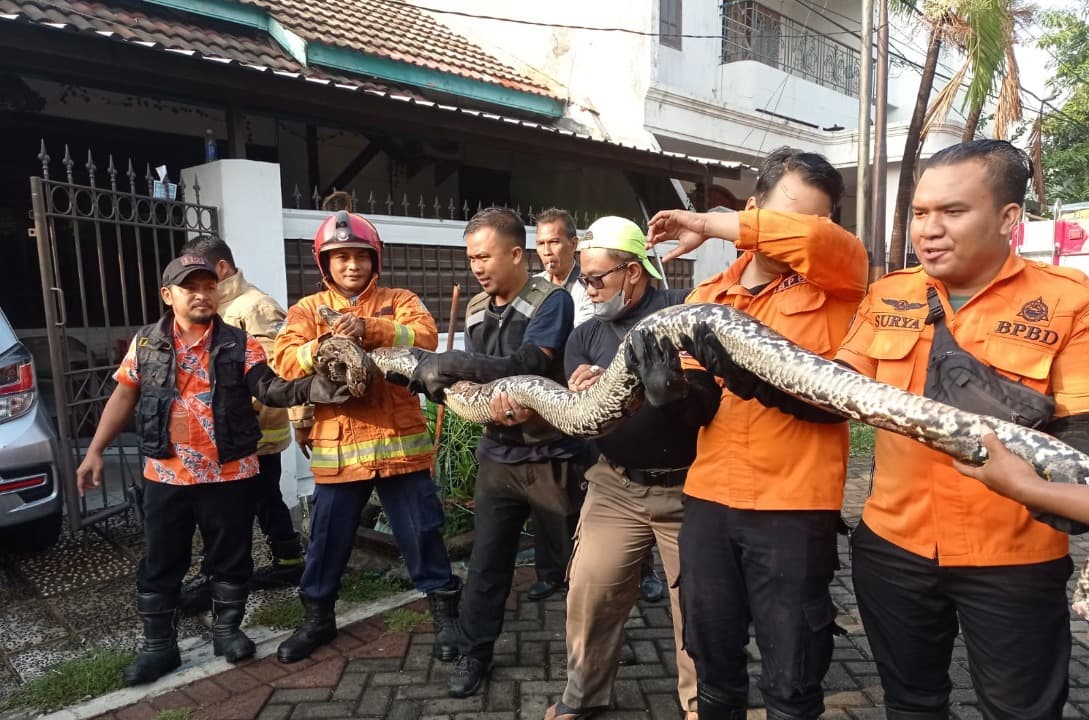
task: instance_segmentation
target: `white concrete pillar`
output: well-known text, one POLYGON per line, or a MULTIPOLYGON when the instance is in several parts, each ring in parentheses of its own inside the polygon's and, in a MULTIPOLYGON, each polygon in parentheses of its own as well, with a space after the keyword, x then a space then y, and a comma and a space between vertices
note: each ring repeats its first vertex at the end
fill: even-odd
MULTIPOLYGON (((201 204, 218 208, 221 238, 230 246, 238 268, 244 272, 246 279, 287 307, 286 264, 279 164, 235 159, 226 159, 182 169, 181 175, 188 189, 199 183, 201 204)), ((293 444, 282 455, 281 491, 288 506, 297 506, 300 487, 309 488, 309 464, 293 444)))

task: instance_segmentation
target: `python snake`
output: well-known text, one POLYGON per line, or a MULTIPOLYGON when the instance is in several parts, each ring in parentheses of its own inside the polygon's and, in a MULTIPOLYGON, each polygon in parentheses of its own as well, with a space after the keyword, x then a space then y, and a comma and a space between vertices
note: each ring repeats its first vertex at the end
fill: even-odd
MULTIPOLYGON (((711 328, 735 363, 777 388, 824 410, 908 437, 965 462, 982 463, 987 454, 980 441, 982 425, 990 427, 1011 452, 1029 462, 1044 477, 1055 482, 1089 484, 1089 457, 1047 434, 998 419, 972 414, 874 380, 804 349, 743 312, 724 305, 704 304, 668 307, 641 320, 631 331, 642 330, 679 348, 701 323, 711 328)), ((642 382, 626 365, 623 345, 598 382, 586 390, 577 393, 540 376, 514 376, 483 384, 459 381, 445 390, 445 406, 470 422, 482 423, 490 421, 490 399, 504 391, 519 405, 533 409, 546 421, 565 434, 584 438, 600 435, 625 417, 641 396, 642 382)), ((366 354, 351 342, 358 357, 346 361, 361 365, 372 362, 381 373, 411 377, 421 350, 404 348, 378 348, 366 354)), ((335 321, 336 312, 322 307, 323 319, 335 321)), ((340 363, 354 354, 340 347, 340 363)), ((623 342, 631 343, 631 332, 623 342)))

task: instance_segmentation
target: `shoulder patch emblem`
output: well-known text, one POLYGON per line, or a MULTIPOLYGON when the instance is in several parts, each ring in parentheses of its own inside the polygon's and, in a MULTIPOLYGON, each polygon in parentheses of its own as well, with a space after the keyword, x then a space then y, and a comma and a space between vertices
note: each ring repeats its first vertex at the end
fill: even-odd
POLYGON ((882 298, 882 302, 898 311, 907 311, 919 309, 925 306, 925 303, 918 302, 910 302, 904 299, 892 298, 882 298))
POLYGON ((1041 296, 1025 304, 1016 315, 1030 322, 1040 322, 1048 320, 1049 308, 1043 301, 1041 296))

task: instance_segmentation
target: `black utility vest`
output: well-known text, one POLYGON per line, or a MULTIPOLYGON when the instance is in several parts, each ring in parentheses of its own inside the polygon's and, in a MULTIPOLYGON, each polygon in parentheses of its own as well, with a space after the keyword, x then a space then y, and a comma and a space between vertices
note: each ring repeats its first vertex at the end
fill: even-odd
MULTIPOLYGON (((532 318, 548 296, 555 292, 566 292, 563 287, 555 285, 545 278, 532 275, 517 296, 498 313, 490 309, 491 296, 482 292, 471 299, 467 307, 466 329, 473 351, 494 357, 506 357, 514 354, 523 346, 525 332, 532 318)), ((535 445, 558 440, 564 436, 546 424, 531 422, 515 427, 498 426, 490 423, 485 426, 485 435, 498 442, 508 445, 535 445)), ((558 348, 553 358, 547 377, 564 385, 562 348, 558 348)))
MULTIPOLYGON (((246 380, 245 358, 247 335, 244 331, 225 324, 217 315, 213 323, 208 359, 208 366, 214 424, 214 436, 220 464, 240 459, 254 453, 262 434, 246 380)), ((141 451, 145 456, 159 459, 172 457, 173 451, 169 435, 170 412, 175 397, 176 375, 176 356, 173 344, 174 314, 169 310, 159 322, 140 328, 136 340, 136 365, 141 388, 135 415, 141 451)))

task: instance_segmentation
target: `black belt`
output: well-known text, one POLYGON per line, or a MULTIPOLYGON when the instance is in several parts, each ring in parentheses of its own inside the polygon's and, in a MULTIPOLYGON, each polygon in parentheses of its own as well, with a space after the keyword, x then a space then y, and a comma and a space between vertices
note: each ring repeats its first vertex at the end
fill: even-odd
POLYGON ((624 472, 631 482, 642 486, 669 487, 676 487, 684 484, 688 469, 684 468, 656 470, 646 470, 631 468, 626 468, 624 472))

